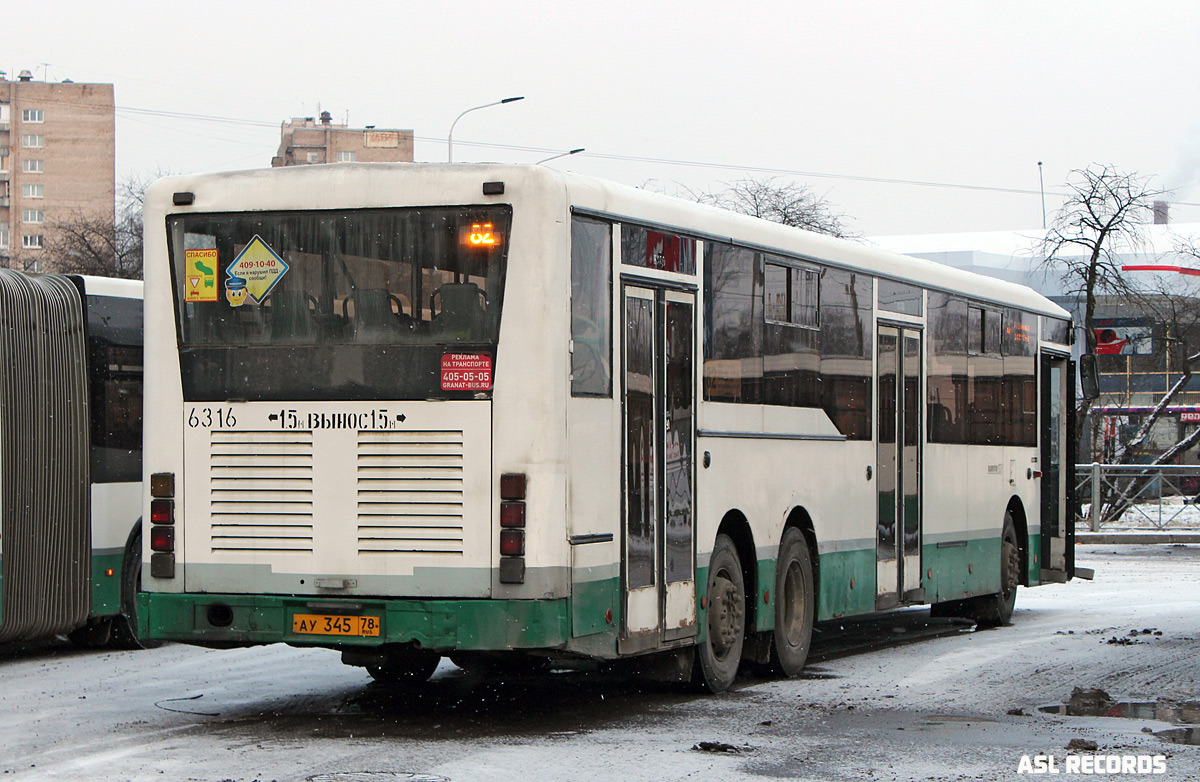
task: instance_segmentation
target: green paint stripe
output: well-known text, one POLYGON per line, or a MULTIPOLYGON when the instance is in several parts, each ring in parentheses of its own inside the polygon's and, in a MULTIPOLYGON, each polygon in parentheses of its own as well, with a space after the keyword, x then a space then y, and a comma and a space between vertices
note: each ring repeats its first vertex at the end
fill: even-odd
POLYGON ((565 648, 569 639, 569 600, 353 600, 288 598, 276 596, 222 595, 187 595, 143 592, 139 596, 139 631, 151 639, 181 641, 187 643, 225 643, 247 645, 281 642, 312 646, 371 645, 417 642, 423 647, 441 651, 462 650, 531 649, 565 648), (292 632, 291 616, 296 613, 334 613, 329 607, 341 603, 348 604, 347 613, 381 617, 382 633, 377 637, 312 635, 292 632), (212 627, 207 620, 209 607, 217 603, 230 608, 233 622, 227 627, 212 627), (311 608, 310 602, 327 608, 311 608))

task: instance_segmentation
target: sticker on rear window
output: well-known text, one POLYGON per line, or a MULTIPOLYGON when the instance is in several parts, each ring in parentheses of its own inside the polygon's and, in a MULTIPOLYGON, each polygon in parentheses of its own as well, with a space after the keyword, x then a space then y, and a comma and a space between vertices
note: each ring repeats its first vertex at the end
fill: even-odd
POLYGON ((448 391, 483 391, 490 390, 492 385, 492 358, 489 354, 466 353, 447 353, 442 355, 441 370, 441 389, 448 391))

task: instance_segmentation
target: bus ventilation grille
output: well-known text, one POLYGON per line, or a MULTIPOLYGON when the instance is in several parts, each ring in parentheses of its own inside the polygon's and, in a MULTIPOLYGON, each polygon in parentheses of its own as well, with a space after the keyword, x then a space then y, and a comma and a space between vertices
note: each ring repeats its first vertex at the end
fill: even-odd
POLYGON ((211 527, 213 552, 259 552, 274 551, 311 553, 313 549, 313 441, 311 432, 229 431, 212 431, 210 453, 211 527))
POLYGON ((399 432, 360 431, 358 437, 357 490, 358 554, 463 554, 463 503, 464 499, 463 434, 461 430, 418 430, 399 432))

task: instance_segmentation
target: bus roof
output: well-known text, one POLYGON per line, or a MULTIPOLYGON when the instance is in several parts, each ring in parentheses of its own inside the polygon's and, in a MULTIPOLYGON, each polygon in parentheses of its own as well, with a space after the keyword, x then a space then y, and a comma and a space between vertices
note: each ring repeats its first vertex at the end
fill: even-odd
POLYGON ((167 213, 219 210, 370 208, 395 206, 397 193, 408 195, 404 203, 433 204, 461 198, 461 189, 436 179, 455 178, 473 182, 508 181, 507 195, 481 197, 481 201, 504 202, 530 184, 564 191, 572 209, 676 231, 701 238, 743 245, 938 290, 958 292, 969 298, 1069 320, 1070 313, 1028 287, 878 248, 864 241, 844 240, 617 183, 534 165, 409 163, 340 163, 170 177, 153 184, 145 200, 167 213), (195 202, 185 209, 172 205, 172 192, 193 191, 195 202), (205 183, 224 183, 220 197, 206 191, 205 183), (420 190, 422 198, 411 200, 412 187, 420 190), (236 200, 221 197, 236 193, 236 200))
POLYGON ((143 282, 139 280, 112 278, 82 275, 76 276, 83 281, 84 289, 87 294, 122 298, 132 298, 141 299, 143 295, 143 282))

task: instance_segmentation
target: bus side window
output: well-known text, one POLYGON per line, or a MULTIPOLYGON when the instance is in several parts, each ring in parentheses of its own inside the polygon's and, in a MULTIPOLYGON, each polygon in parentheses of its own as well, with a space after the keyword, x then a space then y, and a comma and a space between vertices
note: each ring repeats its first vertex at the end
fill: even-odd
POLYGON ((571 357, 571 390, 573 396, 611 396, 611 305, 612 225, 602 221, 574 216, 572 221, 571 278, 571 334, 573 350, 571 357))

